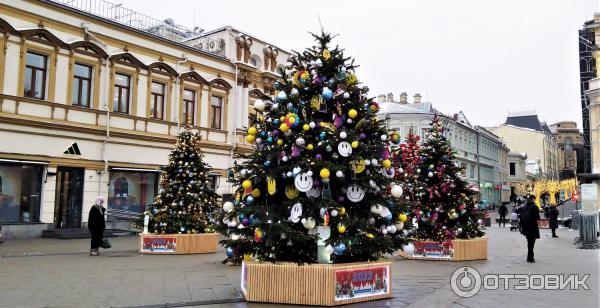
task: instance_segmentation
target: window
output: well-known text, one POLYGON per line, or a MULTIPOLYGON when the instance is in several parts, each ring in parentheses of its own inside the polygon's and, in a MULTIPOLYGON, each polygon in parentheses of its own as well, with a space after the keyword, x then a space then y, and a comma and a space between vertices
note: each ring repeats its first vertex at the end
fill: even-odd
POLYGON ((516 163, 512 162, 510 163, 509 164, 509 174, 512 176, 516 176, 516 163))
POLYGON ((122 219, 136 219, 140 213, 144 212, 148 205, 152 203, 157 194, 158 182, 158 174, 151 172, 141 172, 113 171, 110 175, 111 179, 109 189, 108 208, 113 215, 118 215, 122 219))
POLYGON ((183 113, 184 123, 192 125, 196 124, 195 123, 194 117, 195 113, 195 100, 196 92, 192 90, 185 89, 183 93, 183 98, 184 108, 183 113))
POLYGON ((76 106, 85 107, 90 107, 90 102, 92 79, 92 67, 76 63, 74 73, 72 89, 72 105, 76 106))
POLYGON ((209 175, 208 178, 208 183, 207 185, 210 190, 215 191, 216 191, 217 187, 218 177, 217 175, 209 175))
POLYGON ((47 62, 47 58, 46 56, 30 52, 27 52, 27 55, 25 71, 24 94, 25 98, 26 97, 41 99, 45 99, 46 85, 47 62))
POLYGON ((150 117, 157 119, 163 120, 164 116, 164 106, 165 86, 163 83, 152 82, 151 89, 151 104, 150 117))
POLYGON ((128 114, 129 112, 130 87, 130 77, 126 75, 120 74, 115 74, 115 83, 113 103, 113 112, 116 112, 128 114))
POLYGON ((40 199, 42 180, 43 167, 38 165, 0 164, 0 223, 20 223, 39 222, 40 206, 40 199))
POLYGON ((218 129, 222 129, 222 110, 223 98, 218 96, 212 96, 211 103, 211 128, 218 129))

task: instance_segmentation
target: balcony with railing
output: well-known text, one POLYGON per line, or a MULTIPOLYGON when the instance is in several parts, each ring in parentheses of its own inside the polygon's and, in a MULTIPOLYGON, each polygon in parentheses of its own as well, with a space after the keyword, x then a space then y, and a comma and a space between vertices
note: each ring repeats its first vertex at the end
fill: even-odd
POLYGON ((47 2, 56 4, 83 12, 94 16, 103 19, 153 35, 206 52, 223 57, 225 53, 225 44, 223 40, 216 40, 202 36, 202 30, 197 27, 194 29, 190 29, 177 24, 171 19, 161 20, 154 18, 124 7, 120 4, 116 4, 103 0, 46 0, 47 2))

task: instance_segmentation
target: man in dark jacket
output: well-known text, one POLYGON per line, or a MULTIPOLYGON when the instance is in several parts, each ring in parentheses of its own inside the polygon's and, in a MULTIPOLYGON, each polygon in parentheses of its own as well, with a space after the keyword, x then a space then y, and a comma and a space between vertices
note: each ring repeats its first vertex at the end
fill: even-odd
POLYGON ((506 219, 506 217, 508 210, 505 204, 501 204, 501 205, 498 210, 498 212, 500 217, 499 224, 499 228, 501 225, 505 227, 506 219))
POLYGON ((90 255, 95 256, 99 255, 98 248, 102 245, 103 237, 103 233, 105 229, 105 221, 104 216, 105 210, 103 206, 104 201, 104 197, 98 196, 95 203, 90 210, 88 220, 88 228, 91 234, 91 246, 90 255))
POLYGON ((558 218, 559 212, 556 207, 556 205, 553 205, 549 207, 548 211, 549 227, 552 231, 552 237, 555 238, 559 238, 556 234, 556 230, 558 227, 558 218))
POLYGON ((538 207, 534 204, 534 199, 531 195, 528 200, 524 207, 520 208, 520 212, 521 232, 527 239, 528 254, 527 255, 527 262, 535 262, 533 249, 535 244, 536 239, 540 238, 538 223, 539 218, 540 219, 538 207))

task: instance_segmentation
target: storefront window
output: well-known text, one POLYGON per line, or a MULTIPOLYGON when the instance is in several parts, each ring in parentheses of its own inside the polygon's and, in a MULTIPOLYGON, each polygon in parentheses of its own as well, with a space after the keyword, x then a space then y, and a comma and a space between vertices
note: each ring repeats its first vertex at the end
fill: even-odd
POLYGON ((38 165, 30 165, 10 164, 0 163, 0 223, 24 223, 39 222, 40 210, 41 181, 42 179, 43 167, 38 165))
POLYGON ((108 201, 109 216, 122 216, 122 218, 136 218, 138 214, 144 212, 149 204, 151 204, 157 194, 158 174, 151 172, 139 172, 115 171, 110 174, 109 196, 108 201))

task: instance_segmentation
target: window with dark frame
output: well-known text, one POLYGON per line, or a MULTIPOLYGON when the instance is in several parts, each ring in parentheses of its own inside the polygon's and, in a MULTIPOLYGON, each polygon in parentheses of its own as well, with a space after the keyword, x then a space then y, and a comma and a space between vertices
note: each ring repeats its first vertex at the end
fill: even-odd
POLYGON ((76 63, 74 72, 72 90, 72 105, 77 106, 90 108, 91 91, 92 81, 92 67, 87 65, 76 63))
POLYGON ((163 120, 164 118, 164 107, 165 85, 157 82, 152 82, 151 89, 151 110, 150 114, 151 118, 163 120))
POLYGON ((211 101, 211 128, 216 129, 222 129, 222 110, 223 98, 219 96, 212 96, 211 101))
POLYGON ((195 112, 196 92, 188 89, 184 89, 183 96, 184 109, 183 113, 184 123, 192 125, 195 125, 195 112))
POLYGON ((130 88, 130 76, 116 73, 115 76, 114 90, 113 107, 113 112, 123 113, 128 114, 129 112, 130 88))
POLYGON ((27 52, 25 71, 24 96, 27 97, 39 99, 45 99, 46 89, 47 61, 47 56, 31 52, 27 52))
POLYGON ((516 163, 511 162, 510 164, 509 162, 509 173, 511 176, 515 176, 516 174, 516 163))

